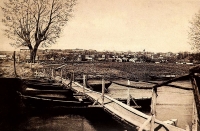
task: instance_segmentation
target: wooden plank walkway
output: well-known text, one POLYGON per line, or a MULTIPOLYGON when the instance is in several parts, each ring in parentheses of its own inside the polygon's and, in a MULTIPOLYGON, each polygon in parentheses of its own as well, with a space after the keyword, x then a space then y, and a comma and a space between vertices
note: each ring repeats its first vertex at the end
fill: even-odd
MULTIPOLYGON (((131 125, 134 126, 138 127, 138 128, 143 126, 146 125, 143 129, 148 131, 149 129, 150 131, 150 122, 146 122, 150 120, 151 116, 149 116, 133 108, 106 95, 104 95, 104 102, 102 106, 102 101, 101 97, 102 97, 101 93, 93 91, 87 88, 84 88, 83 90, 83 86, 76 82, 72 82, 72 90, 77 93, 85 93, 85 97, 89 99, 93 102, 95 102, 101 106, 98 107, 101 107, 108 112, 114 116, 118 118, 122 121, 131 125), (148 123, 147 125, 145 124, 148 123)), ((179 128, 172 125, 167 124, 162 121, 160 121, 156 119, 155 121, 154 128, 155 131, 157 130, 162 131, 186 131, 183 129, 179 128)), ((69 84, 69 80, 63 79, 62 78, 62 83, 65 85, 67 85, 69 84)), ((54 78, 57 80, 60 80, 61 78, 59 77, 54 78)))

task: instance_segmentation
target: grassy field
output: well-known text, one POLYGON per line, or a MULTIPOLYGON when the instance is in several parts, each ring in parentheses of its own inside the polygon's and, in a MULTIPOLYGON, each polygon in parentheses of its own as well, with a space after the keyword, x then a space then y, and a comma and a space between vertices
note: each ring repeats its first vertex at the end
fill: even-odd
POLYGON ((141 80, 148 80, 151 78, 148 76, 152 75, 157 76, 165 74, 169 74, 179 76, 184 75, 189 73, 189 69, 194 66, 182 64, 162 63, 158 64, 152 63, 134 63, 128 62, 124 63, 112 62, 107 62, 103 63, 81 63, 73 65, 68 65, 66 68, 66 72, 74 70, 75 74, 81 73, 82 74, 97 74, 104 75, 108 77, 110 76, 113 77, 121 77, 126 78, 132 80, 138 79, 141 80))
MULTIPOLYGON (((31 66, 30 65, 29 63, 16 63, 16 72, 19 77, 30 77, 34 76, 34 71, 37 69, 41 68, 43 66, 38 65, 40 64, 35 64, 31 66)), ((14 62, 11 60, 7 60, 9 61, 1 61, 0 64, 0 77, 15 77, 14 68, 14 62)))
MULTIPOLYGON (((73 63, 67 63, 67 66, 66 66, 63 74, 65 75, 74 70, 75 74, 75 75, 80 74, 103 75, 106 77, 121 77, 126 78, 132 80, 138 79, 139 80, 148 80, 151 78, 148 76, 152 75, 157 76, 165 74, 172 74, 178 76, 188 74, 190 68, 194 66, 194 65, 179 64, 165 63, 156 64, 154 63, 139 63, 125 62, 121 63, 117 62, 107 62, 95 63, 89 62, 91 63, 77 63, 71 64, 73 63)), ((38 64, 34 64, 31 70, 30 65, 31 64, 24 63, 18 64, 20 63, 16 63, 17 74, 22 77, 28 77, 33 76, 33 73, 36 69, 43 70, 43 66, 42 66, 38 64)), ((0 64, 0 74, 4 74, 2 76, 10 77, 14 76, 13 63, 13 61, 5 61, 0 64)), ((50 71, 49 74, 51 73, 50 71)))

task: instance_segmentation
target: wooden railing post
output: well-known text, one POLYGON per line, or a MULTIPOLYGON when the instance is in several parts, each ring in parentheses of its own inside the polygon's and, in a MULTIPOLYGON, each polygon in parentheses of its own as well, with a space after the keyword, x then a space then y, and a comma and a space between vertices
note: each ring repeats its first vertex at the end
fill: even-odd
POLYGON ((154 124, 155 120, 156 108, 156 104, 157 90, 156 92, 157 88, 158 87, 154 87, 152 90, 152 94, 151 105, 151 116, 152 114, 150 129, 151 127, 150 131, 154 131, 154 124))
POLYGON ((86 77, 87 76, 83 75, 83 93, 85 96, 85 92, 86 82, 86 77))
POLYGON ((104 106, 104 98, 105 88, 105 84, 104 75, 102 78, 102 106, 104 106))
MULTIPOLYGON (((128 90, 127 101, 127 105, 130 106, 130 88, 128 86, 128 90)), ((130 81, 128 79, 127 85, 130 85, 130 81)))

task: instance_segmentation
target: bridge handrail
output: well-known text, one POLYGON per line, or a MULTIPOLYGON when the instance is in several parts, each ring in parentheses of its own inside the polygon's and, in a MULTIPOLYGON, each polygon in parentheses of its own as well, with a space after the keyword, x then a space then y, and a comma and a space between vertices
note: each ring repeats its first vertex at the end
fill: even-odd
MULTIPOLYGON (((146 119, 150 118, 149 117, 149 115, 147 115, 129 106, 110 97, 106 95, 103 96, 110 100, 114 102, 122 107, 129 110, 127 111, 131 111, 130 112, 135 114, 146 119)), ((161 121, 156 119, 155 122, 155 123, 160 124, 166 128, 168 129, 168 127, 172 127, 172 126, 172 125, 167 124, 161 121)), ((176 130, 179 131, 185 131, 185 130, 178 127, 173 126, 174 128, 178 129, 176 130)), ((94 91, 93 91, 89 89, 85 88, 85 90, 91 91, 101 95, 101 93, 94 91)), ((75 84, 80 87, 84 87, 78 83, 78 82, 72 82, 75 84)))

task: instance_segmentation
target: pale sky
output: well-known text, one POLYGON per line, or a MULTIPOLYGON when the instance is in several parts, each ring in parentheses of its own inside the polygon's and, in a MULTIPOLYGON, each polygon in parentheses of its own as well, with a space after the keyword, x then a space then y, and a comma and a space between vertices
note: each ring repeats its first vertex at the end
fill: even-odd
MULTIPOLYGON (((55 45, 54 45, 49 48, 56 49, 72 49, 76 48, 83 49, 94 49, 100 51, 105 50, 114 51, 112 50, 121 51, 144 51, 142 50, 157 52, 166 52, 170 51, 174 52, 185 51, 191 51, 191 47, 188 43, 188 38, 189 22, 200 9, 200 1, 194 0, 78 0, 78 2, 74 9, 74 15, 65 27, 62 33, 60 38, 55 45)), ((0 30, 1 48, 0 50, 18 50, 13 48, 9 45, 9 41, 6 37, 2 35, 2 30, 0 30)))

